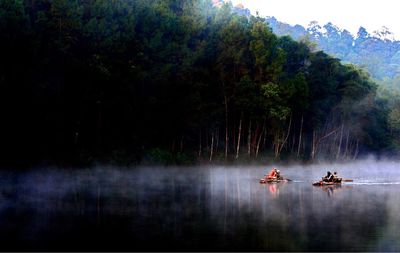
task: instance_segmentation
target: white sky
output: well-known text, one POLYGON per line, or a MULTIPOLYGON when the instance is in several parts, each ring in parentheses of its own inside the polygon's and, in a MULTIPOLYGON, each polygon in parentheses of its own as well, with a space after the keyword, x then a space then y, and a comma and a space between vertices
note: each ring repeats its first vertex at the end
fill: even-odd
POLYGON ((396 39, 400 40, 400 0, 231 0, 234 5, 241 3, 254 14, 258 11, 261 16, 275 16, 278 20, 292 25, 299 24, 306 27, 312 20, 316 20, 322 25, 330 22, 342 29, 346 29, 355 35, 361 25, 370 33, 385 26, 394 34, 396 39))

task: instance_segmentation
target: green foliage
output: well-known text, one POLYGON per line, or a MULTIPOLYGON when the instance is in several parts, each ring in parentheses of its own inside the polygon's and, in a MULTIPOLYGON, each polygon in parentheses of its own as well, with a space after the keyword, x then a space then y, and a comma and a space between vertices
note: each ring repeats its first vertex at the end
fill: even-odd
POLYGON ((277 100, 280 98, 279 93, 279 87, 277 84, 270 82, 260 86, 263 94, 267 100, 277 100))
POLYGON ((150 162, 158 164, 166 164, 164 165, 172 164, 173 160, 173 156, 169 151, 160 149, 161 148, 156 148, 149 151, 148 154, 150 162))
MULTIPOLYGON (((195 158, 193 155, 188 154, 180 152, 174 154, 167 150, 162 149, 158 148, 154 148, 149 151, 145 158, 149 163, 154 164, 169 165, 173 164, 182 165, 190 165, 194 164, 195 158)), ((126 158, 125 160, 122 161, 126 161, 126 158)))
POLYGON ((297 40, 305 42, 314 50, 319 49, 344 61, 349 62, 365 69, 376 79, 383 80, 386 78, 395 79, 400 69, 400 45, 399 41, 393 41, 385 37, 385 35, 393 35, 390 31, 383 27, 380 31, 375 31, 371 35, 364 27, 360 27, 356 36, 353 36, 349 31, 341 29, 329 22, 322 27, 315 21, 310 23, 309 27, 296 26, 292 26, 278 21, 272 17, 266 20, 271 26, 274 32, 279 35, 287 35, 291 36, 297 40))
MULTIPOLYGON (((228 160, 236 154, 239 130, 241 126, 240 154, 252 159, 258 154, 275 154, 286 151, 281 157, 290 157, 296 146, 303 147, 297 157, 306 157, 312 143, 313 133, 346 124, 350 142, 365 150, 382 150, 391 145, 388 131, 398 132, 398 103, 391 98, 385 103, 376 98, 376 85, 365 72, 352 65, 343 65, 338 59, 314 50, 308 42, 297 42, 289 37, 277 37, 261 17, 246 17, 237 14, 230 3, 215 8, 209 0, 169 1, 159 0, 95 0, 91 1, 47 0, 0 0, 0 106, 6 130, 1 132, 2 145, 8 150, 2 162, 14 165, 21 155, 24 163, 33 164, 46 160, 58 162, 109 160, 119 163, 138 163, 143 160, 164 164, 193 164, 197 157, 228 160), (301 127, 302 144, 297 144, 301 127), (226 144, 228 155, 224 154, 226 144)), ((333 39, 338 34, 334 27, 328 27, 333 39)))

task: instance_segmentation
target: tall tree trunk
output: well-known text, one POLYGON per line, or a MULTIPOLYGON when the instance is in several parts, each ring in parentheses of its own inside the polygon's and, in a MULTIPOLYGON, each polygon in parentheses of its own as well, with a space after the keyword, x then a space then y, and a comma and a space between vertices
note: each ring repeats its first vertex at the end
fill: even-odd
POLYGON ((211 162, 213 157, 213 150, 214 146, 213 148, 214 142, 214 131, 212 131, 211 140, 210 155, 209 161, 211 162))
POLYGON ((338 134, 335 134, 334 137, 332 144, 333 145, 330 145, 328 149, 328 153, 332 155, 332 159, 334 157, 336 157, 337 151, 337 146, 336 141, 338 138, 338 134))
POLYGON ((299 139, 297 153, 297 158, 299 157, 300 153, 300 149, 302 140, 303 120, 303 116, 302 114, 301 123, 299 135, 299 139))
POLYGON ((317 136, 317 134, 314 128, 313 132, 312 147, 311 155, 311 158, 314 159, 316 155, 319 143, 324 139, 330 136, 331 135, 336 133, 339 129, 339 128, 330 132, 322 137, 318 139, 317 136))
POLYGON ((200 127, 199 136, 199 147, 198 156, 200 159, 202 152, 202 132, 200 127))
POLYGON ((256 129, 254 133, 254 135, 252 139, 251 147, 253 151, 254 154, 256 150, 256 146, 259 134, 260 134, 260 126, 258 122, 256 128, 256 129))
POLYGON ((232 146, 235 153, 236 143, 236 126, 235 128, 236 124, 236 120, 234 117, 233 122, 232 135, 231 135, 233 139, 232 142, 232 146))
POLYGON ((251 154, 251 128, 252 122, 250 119, 248 130, 248 139, 247 137, 248 145, 248 155, 250 158, 251 154))
POLYGON ((357 158, 359 150, 358 147, 358 138, 356 141, 356 146, 354 154, 353 159, 354 160, 357 158))
POLYGON ((205 148, 206 146, 208 150, 209 144, 209 137, 208 139, 209 135, 209 130, 207 127, 205 134, 205 148))
POLYGON ((260 143, 262 138, 263 134, 265 134, 265 118, 264 120, 261 134, 259 136, 257 143, 255 155, 256 159, 258 156, 260 143))
POLYGON ((340 156, 341 150, 342 141, 343 133, 343 129, 344 125, 342 122, 340 136, 339 144, 336 156, 336 160, 338 160, 340 156))
MULTIPOLYGON (((266 139, 267 135, 265 132, 263 139, 263 149, 267 148, 266 147, 266 139)), ((265 129, 265 131, 266 131, 266 130, 265 129)))
POLYGON ((311 155, 311 159, 314 160, 316 153, 317 140, 316 133, 315 129, 313 129, 312 145, 311 155))
MULTIPOLYGON (((292 136, 291 146, 290 150, 290 154, 293 154, 294 152, 294 148, 296 140, 296 136, 294 133, 292 136)), ((295 125, 293 130, 295 131, 295 125)))
POLYGON ((241 136, 241 129, 242 125, 243 113, 241 113, 240 121, 239 122, 238 137, 237 145, 236 150, 236 154, 235 159, 238 159, 239 155, 240 146, 241 136))
POLYGON ((227 99, 226 95, 224 95, 225 109, 225 124, 226 122, 225 131, 225 161, 227 161, 228 153, 229 144, 229 140, 228 123, 228 108, 227 99))
POLYGON ((280 142, 280 134, 279 129, 277 133, 275 133, 274 142, 274 157, 277 158, 278 158, 279 154, 280 142))
POLYGON ((216 138, 215 136, 216 142, 214 152, 216 154, 218 153, 219 143, 219 136, 220 128, 218 127, 216 131, 216 138))
POLYGON ((348 151, 349 137, 349 128, 347 131, 346 140, 345 149, 343 157, 346 159, 348 158, 348 151))
POLYGON ((286 136, 282 144, 281 145, 281 146, 279 150, 279 154, 278 154, 279 156, 281 152, 286 143, 290 133, 291 128, 292 116, 291 114, 289 122, 288 131, 286 136))

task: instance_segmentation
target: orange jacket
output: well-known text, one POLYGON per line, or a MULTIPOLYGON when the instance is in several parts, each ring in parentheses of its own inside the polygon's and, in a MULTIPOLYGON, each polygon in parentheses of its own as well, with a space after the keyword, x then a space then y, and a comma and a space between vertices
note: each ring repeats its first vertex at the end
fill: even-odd
POLYGON ((276 170, 274 169, 273 169, 269 172, 268 177, 269 178, 276 178, 277 176, 276 170))

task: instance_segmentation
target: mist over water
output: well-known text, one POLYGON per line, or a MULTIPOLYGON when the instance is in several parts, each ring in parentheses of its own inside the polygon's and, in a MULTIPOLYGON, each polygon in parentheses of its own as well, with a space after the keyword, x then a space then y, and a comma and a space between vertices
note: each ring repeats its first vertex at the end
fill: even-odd
POLYGON ((341 164, 328 164, 277 166, 283 176, 294 180, 293 182, 261 185, 258 180, 269 171, 272 167, 225 167, 221 166, 185 167, 152 167, 122 168, 106 166, 93 169, 72 170, 51 168, 39 169, 27 172, 0 172, 0 246, 2 250, 94 250, 133 251, 208 250, 317 251, 400 251, 400 168, 397 161, 381 161, 368 160, 351 163, 341 164), (310 185, 325 175, 327 170, 338 172, 342 178, 355 180, 338 186, 326 187, 317 187, 310 185))

